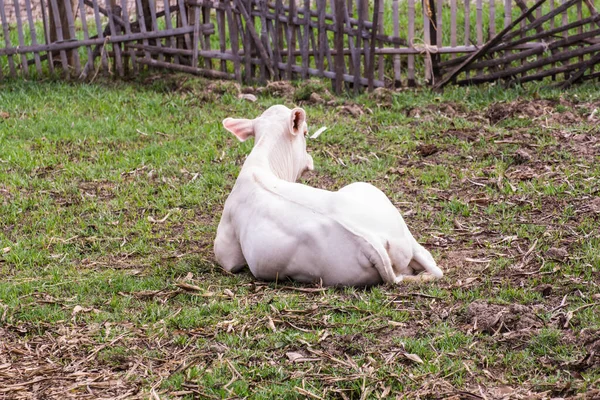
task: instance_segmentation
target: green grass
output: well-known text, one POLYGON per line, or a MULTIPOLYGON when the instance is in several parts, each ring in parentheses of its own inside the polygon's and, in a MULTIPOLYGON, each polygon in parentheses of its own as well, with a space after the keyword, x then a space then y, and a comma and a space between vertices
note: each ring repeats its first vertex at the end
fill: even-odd
MULTIPOLYGON (((33 380, 22 371, 43 369, 52 380, 39 383, 48 396, 85 393, 84 380, 97 395, 149 394, 153 390, 163 397, 198 397, 301 398, 309 392, 322 398, 376 396, 388 391, 408 398, 437 396, 441 393, 484 390, 490 398, 498 387, 510 386, 515 394, 550 392, 558 396, 590 391, 600 380, 598 369, 581 361, 590 352, 590 338, 600 327, 598 308, 600 264, 597 191, 600 169, 593 135, 597 126, 586 118, 600 100, 593 84, 558 92, 535 85, 507 90, 494 86, 449 89, 442 95, 428 91, 390 92, 386 102, 367 94, 355 99, 335 98, 332 106, 304 103, 311 131, 325 124, 330 129, 307 145, 318 170, 302 179, 310 185, 332 190, 357 180, 366 180, 383 189, 403 213, 412 233, 430 249, 447 274, 443 281, 419 285, 384 286, 367 289, 323 289, 287 283, 259 283, 248 273, 226 275, 214 261, 211 248, 223 203, 252 144, 238 142, 221 127, 221 120, 229 116, 255 117, 272 104, 293 104, 292 99, 260 94, 256 103, 239 100, 233 86, 220 95, 209 82, 180 75, 159 75, 138 82, 91 85, 49 81, 0 83, 0 333, 3 338, 0 359, 18 372, 0 376, 0 387, 33 380), (477 301, 499 306, 508 314, 491 331, 478 329, 468 307, 477 301), (366 112, 358 117, 341 115, 338 105, 356 103, 366 112), (493 107, 507 106, 507 118, 493 124, 485 117, 493 107), (544 115, 527 116, 517 102, 539 105, 544 115), (100 379, 122 380, 120 390, 93 384, 100 379), (578 122, 563 124, 559 115, 568 111, 580 116, 578 122), (515 150, 527 149, 532 159, 516 164, 515 150), (523 305, 527 311, 509 318, 511 305, 523 305), (550 248, 564 248, 568 258, 556 259, 550 248), (199 288, 188 292, 176 285, 184 281, 199 288), (432 155, 421 154, 423 144, 437 147, 432 155), (565 139, 565 132, 588 136, 565 139), (542 285, 552 285, 549 294, 538 290, 542 285)), ((310 82, 311 87, 322 90, 320 82, 310 82)))

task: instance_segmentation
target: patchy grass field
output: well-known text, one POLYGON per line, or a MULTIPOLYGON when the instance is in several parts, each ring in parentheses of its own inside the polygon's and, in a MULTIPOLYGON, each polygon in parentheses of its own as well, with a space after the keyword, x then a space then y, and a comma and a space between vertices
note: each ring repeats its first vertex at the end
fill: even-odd
POLYGON ((89 85, 48 82, 10 82, 0 84, 0 398, 179 398, 441 398, 464 399, 535 398, 597 398, 600 379, 600 114, 600 93, 595 86, 581 86, 566 92, 541 89, 450 88, 442 95, 427 92, 380 92, 355 99, 326 97, 317 82, 290 89, 275 85, 259 93, 257 103, 237 99, 237 86, 161 74, 142 83, 89 85), (213 262, 212 243, 222 207, 251 143, 240 144, 220 126, 226 116, 255 116, 276 103, 304 105, 312 131, 326 124, 330 129, 308 145, 318 170, 303 179, 310 185, 334 190, 355 180, 366 180, 383 189, 400 209, 416 238, 431 250, 447 276, 438 283, 339 289, 257 282, 249 273, 228 276, 213 262))

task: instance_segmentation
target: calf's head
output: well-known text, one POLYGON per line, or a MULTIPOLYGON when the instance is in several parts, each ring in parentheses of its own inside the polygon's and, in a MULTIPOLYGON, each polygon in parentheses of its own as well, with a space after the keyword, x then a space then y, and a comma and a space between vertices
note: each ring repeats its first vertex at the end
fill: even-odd
POLYGON ((251 160, 259 165, 263 164, 268 166, 276 176, 289 181, 296 181, 306 170, 313 170, 313 160, 306 150, 306 139, 308 132, 306 121, 306 112, 301 108, 290 109, 282 105, 277 105, 269 108, 260 116, 254 119, 230 118, 223 119, 223 126, 237 137, 242 142, 252 136, 256 139, 253 150, 247 162, 251 160))

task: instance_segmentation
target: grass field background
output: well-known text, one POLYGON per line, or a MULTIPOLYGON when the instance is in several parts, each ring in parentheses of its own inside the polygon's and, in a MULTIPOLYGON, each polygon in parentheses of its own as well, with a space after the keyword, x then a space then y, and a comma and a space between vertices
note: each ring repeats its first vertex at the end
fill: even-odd
POLYGON ((256 103, 238 98, 240 87, 232 83, 210 82, 180 75, 155 75, 129 83, 102 82, 94 85, 53 82, 0 82, 0 396, 163 398, 358 398, 535 398, 595 396, 600 378, 600 230, 600 142, 598 138, 600 94, 592 83, 561 92, 534 85, 506 90, 500 87, 450 88, 442 95, 427 91, 379 91, 356 98, 329 96, 317 80, 293 86, 271 85, 265 89, 243 88, 259 97, 256 103), (318 139, 307 142, 317 170, 302 179, 307 184, 332 191, 354 181, 368 181, 381 188, 401 211, 416 239, 430 249, 447 275, 436 283, 338 289, 283 283, 259 283, 248 273, 227 275, 213 262, 212 245, 223 203, 253 142, 240 143, 220 126, 225 116, 255 117, 272 104, 305 107, 310 130, 329 127, 318 139))

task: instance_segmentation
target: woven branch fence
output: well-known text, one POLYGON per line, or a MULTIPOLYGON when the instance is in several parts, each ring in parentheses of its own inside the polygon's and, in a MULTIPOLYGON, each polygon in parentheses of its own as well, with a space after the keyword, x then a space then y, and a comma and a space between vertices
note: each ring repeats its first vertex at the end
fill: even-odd
POLYGON ((306 79, 311 76, 328 78, 337 92, 387 86, 430 84, 439 88, 448 83, 474 84, 498 80, 524 82, 551 77, 565 85, 600 76, 597 67, 600 60, 600 17, 594 0, 421 0, 137 0, 0 0, 0 77, 35 76, 60 73, 69 79, 92 79, 99 73, 127 76, 148 68, 180 71, 221 79, 232 79, 251 84, 277 80, 306 79))

